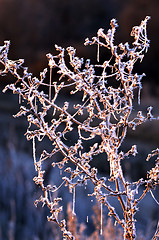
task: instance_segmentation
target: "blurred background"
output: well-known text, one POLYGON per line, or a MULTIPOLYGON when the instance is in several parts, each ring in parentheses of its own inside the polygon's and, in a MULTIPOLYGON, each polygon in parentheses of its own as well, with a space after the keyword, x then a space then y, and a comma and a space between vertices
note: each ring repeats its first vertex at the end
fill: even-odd
MULTIPOLYGON (((107 31, 111 19, 116 18, 118 22, 119 26, 116 33, 116 43, 131 41, 130 33, 133 26, 137 25, 148 15, 152 17, 148 24, 148 37, 151 41, 151 46, 142 63, 136 66, 135 70, 139 73, 146 72, 146 76, 143 80, 143 88, 141 96, 141 106, 135 106, 136 111, 141 110, 146 112, 147 107, 151 105, 154 106, 153 112, 155 116, 159 115, 159 82, 158 78, 159 60, 159 0, 153 0, 64 0, 0 0, 0 44, 3 45, 3 40, 11 40, 9 58, 13 60, 24 58, 25 62, 24 66, 28 66, 33 75, 38 77, 40 72, 47 66, 46 54, 50 52, 56 55, 54 45, 57 44, 63 47, 72 46, 76 48, 78 57, 90 58, 93 63, 96 59, 96 47, 86 47, 83 45, 85 38, 95 36, 98 29, 103 28, 107 31)), ((26 141, 24 136, 27 126, 25 118, 17 119, 13 119, 12 115, 17 113, 18 109, 18 101, 17 97, 8 92, 3 95, 2 90, 6 83, 10 83, 10 79, 1 77, 0 80, 0 239, 5 240, 31 240, 56 239, 58 229, 53 225, 48 223, 46 219, 47 211, 43 208, 35 209, 34 202, 40 194, 40 190, 35 186, 32 180, 35 174, 32 158, 32 147, 31 143, 26 141)), ((154 121, 138 127, 137 132, 129 132, 126 141, 123 145, 123 150, 127 151, 133 144, 137 144, 139 153, 137 157, 125 163, 125 173, 129 179, 136 180, 140 177, 145 177, 148 169, 153 166, 150 162, 145 164, 145 159, 148 153, 159 146, 159 124, 154 121)), ((155 224, 159 218, 159 207, 150 194, 141 205, 142 213, 137 216, 139 221, 138 229, 144 232, 146 227, 155 224)), ((78 204, 79 218, 80 223, 86 221, 86 216, 91 207, 91 203, 87 202, 84 204, 78 204)), ((53 170, 48 176, 54 184, 59 181, 58 177, 58 173, 53 170)), ((102 161, 96 166, 100 174, 105 175, 109 172, 103 166, 102 161)), ((88 234, 92 231, 93 227, 90 221, 89 226, 88 234)), ((156 191, 155 196, 159 202, 159 195, 156 191)), ((79 196, 83 196, 87 193, 80 192, 79 196)), ((70 194, 66 199, 71 200, 70 194)), ((39 146, 39 153, 42 147, 43 146, 39 146)))

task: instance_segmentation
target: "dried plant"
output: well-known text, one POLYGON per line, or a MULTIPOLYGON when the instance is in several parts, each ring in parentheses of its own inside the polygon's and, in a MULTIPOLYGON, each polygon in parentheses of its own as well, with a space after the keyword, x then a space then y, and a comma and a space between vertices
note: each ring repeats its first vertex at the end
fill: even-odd
POLYGON ((86 236, 84 233, 84 231, 86 227, 86 225, 82 223, 83 224, 78 224, 77 217, 76 215, 73 215, 71 207, 71 206, 70 202, 67 208, 67 222, 68 230, 72 232, 75 237, 75 239, 84 240, 97 240, 101 239, 108 240, 122 240, 123 238, 123 232, 121 228, 120 227, 114 226, 112 219, 110 217, 106 220, 105 218, 104 220, 104 215, 102 215, 103 221, 102 231, 102 235, 100 234, 101 230, 101 209, 100 204, 97 203, 97 204, 93 206, 93 210, 94 214, 92 215, 93 223, 95 229, 91 234, 90 236, 86 236))
MULTIPOLYGON (((151 120, 156 119, 152 114, 152 106, 149 107, 145 116, 140 110, 135 118, 131 117, 134 104, 136 89, 138 92, 138 104, 140 104, 140 92, 142 88, 142 79, 145 74, 140 75, 134 72, 134 66, 137 61, 141 62, 149 46, 146 27, 150 17, 146 17, 139 26, 134 26, 130 35, 135 39, 131 46, 127 43, 123 44, 115 45, 114 40, 116 29, 118 25, 115 19, 111 19, 111 27, 106 34, 103 29, 99 29, 97 33, 97 37, 93 37, 92 40, 86 39, 84 45, 91 45, 96 44, 98 49, 97 58, 98 64, 91 64, 89 58, 84 62, 83 58, 76 57, 76 51, 72 46, 66 49, 55 45, 58 55, 47 54, 48 61, 48 65, 50 69, 50 83, 44 82, 47 77, 47 69, 40 73, 40 78, 34 77, 29 73, 27 68, 23 66, 24 60, 22 59, 15 61, 8 59, 8 54, 10 42, 6 40, 0 48, 0 61, 4 68, 0 73, 1 77, 9 73, 16 78, 16 82, 5 87, 4 92, 8 89, 13 91, 13 94, 18 94, 23 101, 20 105, 20 110, 15 116, 16 118, 26 114, 29 125, 26 134, 27 140, 33 140, 33 155, 35 167, 37 174, 34 178, 35 183, 41 187, 43 194, 40 199, 36 200, 35 205, 41 202, 49 208, 51 214, 48 218, 48 221, 53 221, 60 227, 63 234, 63 239, 75 239, 69 226, 70 231, 67 230, 65 219, 61 220, 60 215, 64 208, 60 204, 61 198, 57 197, 53 198, 53 192, 60 188, 56 186, 45 185, 44 180, 45 169, 43 167, 45 162, 50 159, 52 160, 52 166, 63 170, 62 178, 64 183, 74 195, 73 207, 75 202, 75 190, 76 186, 85 186, 89 180, 94 186, 94 191, 89 195, 95 197, 101 204, 107 206, 109 213, 124 230, 124 239, 136 239, 135 213, 139 210, 138 205, 148 192, 155 188, 159 183, 159 152, 158 148, 148 155, 147 161, 152 157, 156 157, 155 166, 147 174, 147 179, 140 179, 134 182, 129 182, 125 179, 121 162, 131 155, 136 156, 137 152, 137 148, 134 144, 129 151, 125 153, 119 149, 126 136, 128 128, 135 130, 137 126, 151 120), (110 168, 110 178, 103 177, 99 178, 97 169, 90 166, 93 158, 105 152, 106 158, 105 164, 109 164, 110 168), (47 137, 52 144, 52 152, 44 150, 39 159, 36 158, 35 147, 35 140, 42 141, 47 137), (77 94, 79 102, 72 107, 67 100, 60 106, 61 102, 59 102, 60 95, 66 89, 71 92, 69 96, 77 94), (99 50, 103 48, 107 49, 111 55, 108 59, 101 64, 99 62, 99 50), (124 215, 120 217, 115 207, 111 205, 109 199, 113 197, 118 199, 124 215), (59 81, 53 83, 52 76, 53 71, 57 72, 59 81), (77 134, 74 143, 69 141, 70 132, 77 134), (143 187, 142 193, 139 197, 138 191, 141 185, 143 187), (86 150, 85 145, 90 141, 90 149, 86 150), (47 93, 40 87, 44 86, 49 88, 47 93), (112 79, 116 81, 116 86, 111 84, 112 79), (110 181, 114 184, 114 188, 109 186, 110 181), (56 154, 60 160, 57 161, 56 154)), ((153 239, 157 239, 159 233, 157 230, 153 239)))

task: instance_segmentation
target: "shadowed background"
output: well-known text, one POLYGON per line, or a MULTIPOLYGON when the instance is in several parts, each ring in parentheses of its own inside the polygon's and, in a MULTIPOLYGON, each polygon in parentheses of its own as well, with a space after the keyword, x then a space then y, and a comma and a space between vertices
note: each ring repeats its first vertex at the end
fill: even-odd
MULTIPOLYGON (((158 0, 80 0, 0 0, 0 44, 3 45, 3 40, 10 40, 11 44, 9 58, 15 60, 15 59, 24 58, 25 62, 24 66, 28 66, 33 75, 38 77, 40 72, 47 66, 47 61, 45 55, 50 52, 56 55, 54 45, 57 44, 63 47, 72 46, 77 49, 77 55, 81 57, 89 58, 95 63, 96 57, 96 47, 86 47, 83 45, 85 38, 95 36, 98 29, 103 28, 107 31, 111 19, 116 18, 118 22, 119 26, 116 33, 116 43, 131 41, 130 34, 132 27, 139 24, 146 15, 150 15, 151 19, 148 24, 148 37, 151 41, 151 46, 142 63, 137 65, 135 70, 139 73, 145 72, 146 76, 144 80, 141 103, 141 106, 136 106, 136 109, 146 111, 146 108, 150 105, 154 106, 154 115, 159 115, 159 83, 158 79, 159 53, 159 14, 159 4, 158 0)), ((24 135, 27 125, 25 119, 13 119, 12 115, 18 111, 17 97, 9 93, 5 94, 1 92, 5 84, 11 82, 10 78, 0 78, 0 188, 0 239, 18 240, 20 239, 33 240, 54 239, 53 234, 57 231, 46 220, 46 212, 42 208, 35 209, 33 203, 36 198, 40 195, 39 190, 34 185, 32 179, 34 176, 34 166, 31 158, 32 152, 32 148, 31 143, 26 142, 24 135)), ((125 172, 128 178, 135 180, 141 177, 145 177, 145 171, 149 169, 152 165, 145 164, 145 158, 149 152, 159 146, 159 126, 157 122, 152 122, 138 128, 136 133, 129 132, 127 142, 123 146, 123 150, 126 151, 134 144, 138 144, 138 157, 125 163, 125 172)), ((141 228, 148 223, 148 217, 151 222, 157 220, 159 214, 158 207, 150 195, 144 206, 146 210, 145 215, 139 216, 141 228)), ((86 221, 85 210, 90 207, 81 205, 79 211, 80 221, 86 221)), ((96 166, 101 174, 107 174, 107 168, 103 167, 102 161, 96 166)), ((48 173, 48 178, 54 178, 51 169, 48 173)), ((54 173, 58 183, 58 174, 54 173)), ((93 229, 90 222, 90 230, 88 233, 93 229)), ((39 146, 39 152, 43 147, 39 146)), ((155 197, 159 200, 159 194, 155 197)), ((71 195, 67 198, 71 201, 71 195)), ((55 179, 51 180, 55 183, 55 179)))

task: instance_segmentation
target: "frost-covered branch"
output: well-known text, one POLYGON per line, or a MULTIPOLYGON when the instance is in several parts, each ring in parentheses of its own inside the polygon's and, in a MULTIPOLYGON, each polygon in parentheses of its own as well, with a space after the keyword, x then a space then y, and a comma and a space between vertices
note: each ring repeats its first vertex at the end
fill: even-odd
POLYGON ((147 174, 147 179, 140 179, 136 182, 127 182, 124 176, 121 164, 122 160, 131 155, 136 156, 137 152, 137 148, 134 144, 126 154, 119 150, 126 136, 128 128, 135 130, 137 126, 150 120, 155 119, 152 114, 152 107, 149 107, 145 115, 139 110, 137 116, 132 119, 131 115, 135 98, 135 90, 138 89, 138 104, 140 104, 140 92, 142 88, 142 79, 145 74, 140 75, 134 72, 134 65, 137 61, 141 62, 149 46, 146 27, 150 17, 146 17, 139 26, 134 26, 130 35, 135 39, 131 46, 127 43, 115 45, 115 33, 118 26, 116 19, 112 19, 110 24, 111 28, 105 33, 103 29, 99 29, 97 33, 97 37, 93 37, 92 40, 86 39, 84 45, 92 45, 96 44, 98 49, 97 60, 99 63, 100 53, 100 49, 104 47, 110 51, 111 57, 100 63, 93 65, 89 59, 85 60, 76 56, 76 51, 72 46, 65 49, 56 45, 57 55, 47 54, 49 70, 45 69, 40 74, 39 78, 33 77, 26 67, 23 67, 24 60, 13 61, 8 59, 8 54, 10 42, 5 40, 4 45, 0 47, 0 63, 5 67, 0 71, 0 75, 4 76, 8 73, 12 74, 17 81, 13 84, 7 85, 3 91, 4 92, 8 89, 19 95, 23 100, 20 107, 20 111, 14 117, 26 116, 29 124, 26 134, 27 140, 33 140, 33 154, 35 167, 37 174, 34 178, 35 184, 41 186, 43 194, 35 203, 37 205, 40 201, 49 208, 51 215, 47 220, 56 222, 61 229, 64 239, 74 239, 73 234, 67 230, 65 219, 59 221, 59 215, 63 209, 59 205, 61 198, 53 198, 52 193, 60 188, 58 186, 44 185, 44 161, 52 159, 52 166, 63 170, 62 185, 68 186, 70 191, 74 190, 76 186, 85 186, 90 180, 94 187, 94 191, 90 195, 95 197, 100 203, 106 205, 109 211, 109 215, 114 217, 124 230, 124 239, 136 239, 135 215, 138 210, 138 204, 151 189, 155 189, 159 182, 159 153, 158 149, 154 150, 147 159, 156 156, 156 164, 147 174), (103 153, 107 154, 105 164, 109 164, 110 168, 110 175, 108 179, 105 177, 99 178, 97 169, 91 166, 91 160, 103 153), (50 153, 45 149, 38 160, 36 157, 35 152, 35 140, 41 141, 45 138, 48 138, 52 145, 52 150, 50 153), (66 101, 61 104, 59 99, 66 90, 76 99, 77 94, 79 102, 72 107, 70 102, 66 101), (114 206, 111 205, 109 200, 112 196, 118 199, 123 213, 121 220, 114 206), (76 135, 76 140, 70 144, 69 134, 71 133, 76 135), (141 195, 137 199, 138 190, 141 185, 145 187, 141 195), (58 153, 62 153, 59 162, 54 157, 58 153), (58 77, 58 81, 53 81, 53 70, 58 77), (87 150, 85 146, 90 141, 94 141, 87 150), (116 86, 112 86, 111 79, 113 78, 116 82, 116 86), (108 185, 110 181, 114 183, 114 189, 108 185), (42 87, 49 88, 46 93, 42 87), (49 81, 45 82, 48 76, 49 71, 49 81))

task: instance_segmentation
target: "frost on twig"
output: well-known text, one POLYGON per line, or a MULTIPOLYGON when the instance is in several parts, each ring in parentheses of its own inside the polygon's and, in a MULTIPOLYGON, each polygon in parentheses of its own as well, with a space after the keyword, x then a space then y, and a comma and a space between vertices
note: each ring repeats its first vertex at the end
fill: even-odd
POLYGON ((65 220, 59 220, 59 215, 62 211, 62 206, 60 206, 61 198, 53 198, 51 194, 60 187, 44 185, 44 161, 52 159, 52 166, 63 170, 63 175, 62 177, 66 187, 68 186, 71 192, 73 188, 75 195, 75 187, 86 185, 87 181, 91 181, 94 186, 94 191, 90 195, 95 197, 101 204, 106 205, 109 211, 109 216, 113 216, 118 223, 124 228, 124 239, 135 239, 136 235, 135 219, 135 215, 138 210, 138 204, 150 190, 155 188, 159 182, 158 149, 149 155, 147 161, 153 156, 157 156, 156 165, 147 173, 147 180, 140 179, 136 182, 127 182, 124 177, 121 162, 126 157, 130 155, 136 156, 137 152, 136 144, 126 153, 119 151, 120 147, 126 136, 128 127, 135 131, 137 126, 149 120, 155 119, 152 114, 152 107, 148 107, 146 115, 139 111, 136 117, 132 119, 131 115, 135 98, 134 92, 138 90, 138 102, 140 105, 140 92, 142 88, 142 79, 145 74, 140 75, 134 72, 134 65, 137 61, 141 62, 148 49, 150 41, 148 40, 146 26, 150 17, 146 17, 139 26, 134 26, 130 35, 135 39, 132 45, 126 42, 115 46, 115 33, 118 26, 116 19, 112 19, 110 24, 111 28, 105 33, 104 29, 99 29, 97 33, 97 37, 93 37, 92 40, 86 39, 84 45, 92 45, 96 44, 98 48, 97 60, 99 61, 100 47, 110 50, 111 56, 101 64, 93 65, 89 59, 85 60, 76 56, 76 49, 69 47, 65 49, 55 44, 57 55, 47 54, 48 64, 50 70, 49 85, 45 81, 47 74, 47 69, 40 73, 40 78, 32 77, 27 68, 23 66, 23 60, 13 61, 8 59, 9 41, 5 41, 3 46, 0 47, 0 61, 4 68, 0 72, 2 76, 8 73, 12 74, 17 80, 14 84, 7 85, 3 91, 10 89, 22 99, 20 110, 15 117, 26 116, 29 124, 26 134, 27 140, 33 140, 33 147, 34 163, 38 174, 34 178, 35 183, 41 187, 43 194, 40 199, 35 202, 36 206, 40 201, 49 208, 51 215, 47 220, 56 222, 61 229, 64 239, 74 239, 72 233, 67 230, 65 220), (107 180, 105 177, 99 179, 97 169, 91 166, 92 159, 103 153, 107 155, 105 163, 110 165, 110 176, 107 180), (42 141, 46 137, 52 142, 52 152, 44 150, 39 159, 35 157, 35 139, 42 141), (58 100, 61 93, 67 88, 71 95, 82 94, 78 104, 75 104, 72 111, 69 100, 60 105, 58 100), (123 212, 123 216, 119 218, 116 208, 110 204, 109 200, 112 196, 118 199, 123 212), (68 139, 69 133, 73 134, 77 129, 77 139, 70 144, 68 139), (141 195, 137 199, 138 189, 142 184, 145 188, 141 195), (59 80, 58 82, 53 82, 52 71, 57 73, 59 80), (94 139, 94 144, 90 146, 89 150, 85 148, 86 143, 94 139), (54 157, 57 153, 62 155, 59 161, 54 160, 54 157), (112 78, 118 83, 114 88, 111 83, 112 78), (114 182, 114 188, 109 187, 109 181, 114 182), (41 86, 48 87, 48 91, 41 90, 41 86), (47 118, 50 111, 52 112, 51 119, 47 118), (66 60, 66 54, 69 59, 69 64, 66 60), (18 73, 20 68, 23 73, 23 74, 18 73))

